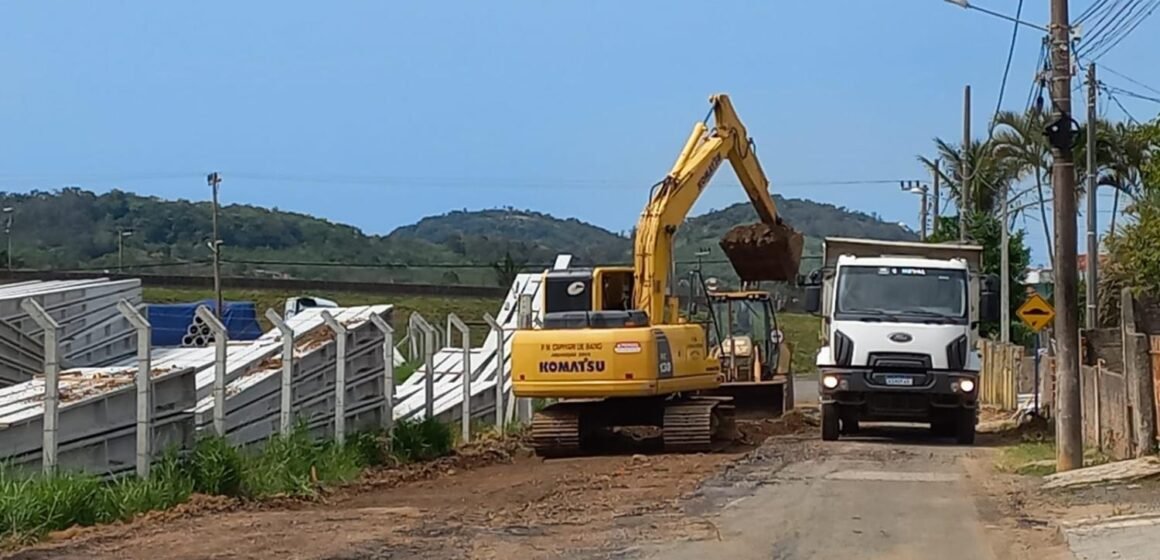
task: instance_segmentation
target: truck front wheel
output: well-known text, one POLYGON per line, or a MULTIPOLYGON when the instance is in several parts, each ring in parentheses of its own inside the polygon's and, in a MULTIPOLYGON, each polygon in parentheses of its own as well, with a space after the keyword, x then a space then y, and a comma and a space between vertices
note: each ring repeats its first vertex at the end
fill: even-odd
POLYGON ((823 441, 834 441, 838 439, 840 426, 839 421, 839 412, 838 407, 835 403, 822 404, 821 411, 821 419, 822 437, 823 441))
POLYGON ((976 409, 963 408, 958 410, 956 417, 955 429, 956 443, 960 445, 973 445, 975 441, 976 429, 976 409))

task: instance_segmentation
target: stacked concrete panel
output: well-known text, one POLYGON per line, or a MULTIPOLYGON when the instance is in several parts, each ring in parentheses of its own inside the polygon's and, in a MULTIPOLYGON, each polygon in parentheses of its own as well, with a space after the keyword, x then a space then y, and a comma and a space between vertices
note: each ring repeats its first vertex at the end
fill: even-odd
MULTIPOLYGON (((115 474, 134 469, 136 452, 136 411, 135 368, 81 368, 62 371, 60 378, 60 398, 58 428, 58 467, 65 471, 75 470, 101 474, 115 474)), ((39 471, 42 464, 44 379, 38 378, 0 390, 0 460, 15 467, 39 471)), ((193 369, 154 369, 152 379, 153 447, 158 453, 170 448, 185 449, 192 445, 195 427, 191 410, 196 403, 193 369)))
MULTIPOLYGON (((511 412, 511 341, 518 325, 518 306, 521 296, 531 296, 533 317, 540 314, 540 293, 542 276, 538 274, 519 274, 496 316, 496 321, 503 329, 504 364, 498 364, 499 334, 493 330, 489 333, 482 346, 471 350, 471 398, 470 409, 472 417, 487 420, 493 419, 495 414, 495 384, 502 379, 504 391, 508 396, 505 409, 511 412)), ((437 350, 434 359, 435 417, 445 421, 457 421, 461 417, 463 361, 463 348, 449 347, 437 350)), ((424 387, 428 373, 425 365, 398 388, 395 418, 421 419, 424 415, 425 394, 424 387)))
POLYGON ((41 371, 43 362, 43 332, 21 307, 21 300, 31 299, 37 302, 59 323, 60 359, 66 367, 97 367, 112 364, 136 352, 136 337, 132 326, 116 309, 117 302, 124 299, 136 306, 142 302, 141 283, 135 279, 121 280, 94 279, 69 281, 34 281, 0 285, 0 387, 25 382, 41 371))
MULTIPOLYGON (((245 446, 258 443, 279 432, 282 365, 282 344, 277 331, 271 331, 254 343, 255 350, 242 359, 230 360, 227 367, 226 408, 226 435, 233 443, 245 446)), ((292 415, 296 421, 305 422, 313 435, 321 439, 334 433, 337 346, 333 332, 322 323, 321 309, 309 309, 292 317, 288 324, 295 331, 295 356, 291 387, 292 415)), ((336 320, 347 328, 345 426, 348 433, 382 426, 385 399, 384 388, 383 335, 370 321, 370 314, 377 314, 390 321, 391 305, 328 309, 336 320)), ((197 405, 198 430, 212 430, 212 396, 207 396, 197 405)), ((208 389, 212 389, 213 365, 203 372, 208 374, 208 389)))

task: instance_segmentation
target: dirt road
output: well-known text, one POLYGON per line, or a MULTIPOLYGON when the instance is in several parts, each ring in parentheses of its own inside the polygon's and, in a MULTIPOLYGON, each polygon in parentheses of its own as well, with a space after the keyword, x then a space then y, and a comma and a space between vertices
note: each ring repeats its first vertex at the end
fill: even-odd
POLYGON ((1056 545, 1050 532, 1020 524, 1006 503, 1006 488, 991 488, 991 449, 958 447, 926 439, 925 430, 889 433, 894 439, 869 437, 822 444, 814 427, 766 422, 748 428, 756 436, 775 435, 759 447, 713 454, 600 457, 546 461, 522 455, 500 458, 500 464, 470 469, 474 461, 445 463, 422 480, 408 482, 393 476, 370 480, 330 497, 325 503, 238 507, 209 500, 181 512, 162 514, 122 526, 83 530, 16 554, 14 558, 118 559, 193 558, 286 559, 388 558, 393 559, 607 558, 630 559, 807 559, 811 558, 892 559, 1043 559, 1056 545))

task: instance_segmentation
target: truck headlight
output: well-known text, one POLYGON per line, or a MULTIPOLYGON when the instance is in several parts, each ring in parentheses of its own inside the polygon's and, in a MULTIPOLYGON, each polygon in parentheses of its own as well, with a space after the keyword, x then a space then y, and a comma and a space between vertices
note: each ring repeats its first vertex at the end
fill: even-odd
POLYGON ((822 383, 824 387, 828 389, 832 389, 836 388, 839 384, 839 380, 837 376, 833 375, 825 375, 822 379, 822 383))
POLYGON ((972 392, 975 388, 975 381, 968 379, 964 379, 959 382, 959 387, 963 393, 968 393, 972 392))

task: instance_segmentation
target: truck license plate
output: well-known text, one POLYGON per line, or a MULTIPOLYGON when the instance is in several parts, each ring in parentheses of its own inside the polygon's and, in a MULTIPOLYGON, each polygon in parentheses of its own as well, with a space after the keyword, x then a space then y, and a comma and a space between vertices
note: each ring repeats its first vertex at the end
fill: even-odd
POLYGON ((896 386, 912 386, 914 381, 912 377, 896 376, 885 377, 885 381, 887 385, 896 386))

